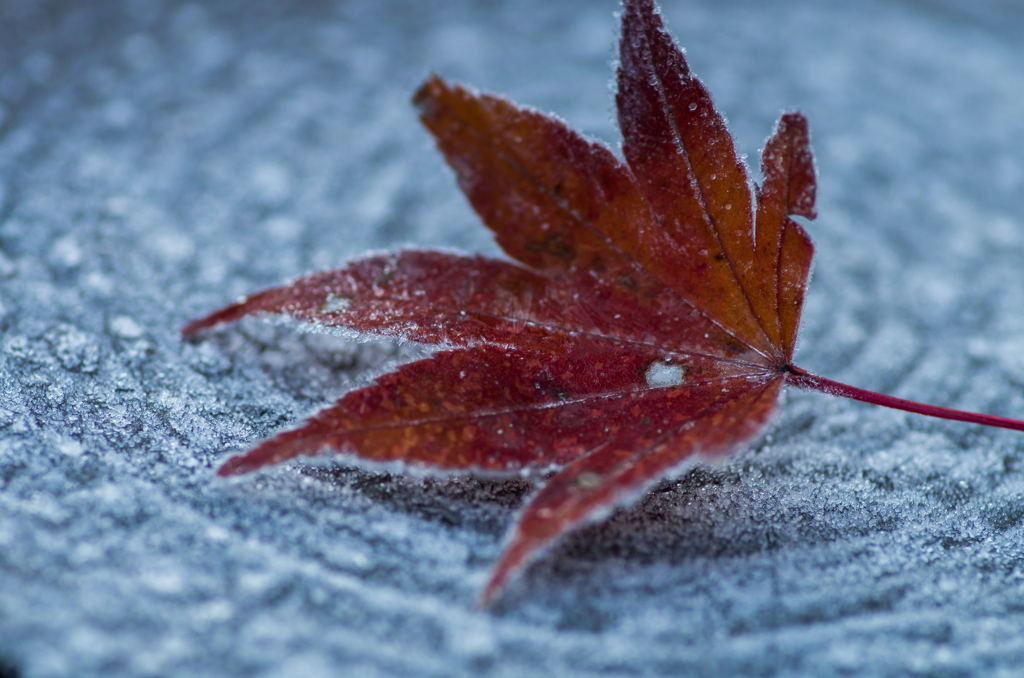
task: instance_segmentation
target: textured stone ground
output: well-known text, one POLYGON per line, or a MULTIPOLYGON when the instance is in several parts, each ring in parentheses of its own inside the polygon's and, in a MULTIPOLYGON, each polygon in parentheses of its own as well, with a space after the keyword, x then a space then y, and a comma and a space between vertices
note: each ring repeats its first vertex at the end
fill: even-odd
MULTIPOLYGON (((615 1, 429 2, 51 2, 8 0, 0 12, 0 676, 305 676, 1016 675, 1024 656, 1024 435, 920 418, 794 391, 766 439, 716 467, 698 467, 602 523, 580 530, 531 569, 490 615, 475 612, 472 602, 529 487, 525 483, 432 478, 298 464, 226 483, 212 477, 219 461, 296 420, 417 349, 356 342, 253 321, 183 344, 176 333, 185 322, 240 295, 369 251, 409 244, 496 253, 407 104, 412 90, 432 70, 552 111, 588 133, 617 144, 608 85, 616 30, 615 1)), ((782 108, 800 108, 810 117, 820 176, 817 264, 807 304, 799 362, 815 372, 900 396, 1024 417, 1024 25, 1016 3, 894 2, 693 2, 667 4, 666 18, 753 160, 782 108)))

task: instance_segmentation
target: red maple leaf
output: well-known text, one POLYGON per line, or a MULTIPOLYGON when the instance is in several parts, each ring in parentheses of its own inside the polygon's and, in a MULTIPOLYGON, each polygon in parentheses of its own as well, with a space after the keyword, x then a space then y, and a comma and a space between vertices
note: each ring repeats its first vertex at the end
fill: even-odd
POLYGON ((554 118, 430 77, 413 99, 476 211, 514 262, 428 251, 407 251, 360 259, 340 270, 316 273, 284 287, 263 291, 184 327, 185 336, 250 314, 277 313, 318 324, 442 346, 443 350, 352 391, 296 429, 278 435, 222 465, 220 475, 238 474, 324 449, 379 461, 398 460, 435 468, 503 472, 557 468, 527 503, 481 597, 484 605, 537 553, 567 530, 637 496, 687 458, 717 459, 755 435, 767 424, 784 383, 924 414, 1022 430, 1023 422, 906 402, 816 377, 791 363, 814 246, 793 216, 814 219, 815 177, 806 119, 798 113, 784 114, 761 155, 762 182, 754 191, 721 115, 664 28, 652 0, 625 0, 616 98, 625 163, 600 143, 585 139, 554 118))

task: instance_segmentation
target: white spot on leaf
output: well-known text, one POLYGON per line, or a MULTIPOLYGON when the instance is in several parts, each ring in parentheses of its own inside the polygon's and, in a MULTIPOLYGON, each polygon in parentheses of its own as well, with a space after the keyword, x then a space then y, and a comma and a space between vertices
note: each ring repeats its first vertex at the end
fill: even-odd
POLYGON ((653 388, 677 386, 682 384, 684 373, 684 369, 682 366, 669 364, 661 362, 654 362, 648 369, 645 375, 648 385, 653 388))

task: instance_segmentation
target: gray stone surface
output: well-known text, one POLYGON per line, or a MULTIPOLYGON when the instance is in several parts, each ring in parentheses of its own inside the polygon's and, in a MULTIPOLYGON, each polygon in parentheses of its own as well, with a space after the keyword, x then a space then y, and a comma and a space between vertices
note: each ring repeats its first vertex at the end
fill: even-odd
MULTIPOLYGON (((562 543, 515 584, 492 615, 474 611, 473 602, 528 487, 525 482, 440 478, 296 464, 226 483, 212 476, 221 459, 286 426, 417 349, 351 342, 253 321, 183 344, 176 332, 188 320, 244 294, 369 251, 409 244, 496 253, 407 104, 414 87, 432 70, 558 113, 583 131, 617 144, 608 87, 615 35, 615 2, 413 0, 388 2, 53 2, 4 0, 0 19, 0 676, 218 676, 1019 675, 1024 653, 1024 437, 792 392, 767 438, 718 466, 698 468, 562 543)), ((819 247, 798 361, 814 372, 908 398, 1024 417, 1024 25, 1016 2, 887 2, 692 2, 668 3, 666 18, 753 160, 781 109, 799 107, 810 117, 820 172, 820 219, 809 228, 819 247)))

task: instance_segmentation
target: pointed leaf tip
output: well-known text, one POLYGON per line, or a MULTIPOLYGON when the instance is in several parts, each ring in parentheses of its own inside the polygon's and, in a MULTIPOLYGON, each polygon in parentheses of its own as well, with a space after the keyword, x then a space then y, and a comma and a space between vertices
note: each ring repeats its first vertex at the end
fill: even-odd
MULTIPOLYGON (((787 197, 786 206, 789 214, 815 219, 817 215, 815 210, 816 192, 816 174, 810 142, 809 126, 806 117, 797 111, 781 115, 774 138, 784 139, 788 178, 787 197)), ((762 170, 765 161, 763 157, 762 170)))
POLYGON ((231 458, 217 469, 216 475, 220 477, 229 477, 235 475, 240 475, 255 470, 255 467, 250 467, 244 464, 239 461, 244 458, 240 455, 231 458))
POLYGON ((435 103, 444 84, 440 77, 433 73, 420 85, 414 94, 411 100, 413 105, 417 110, 421 118, 428 118, 432 117, 436 114, 435 103))

